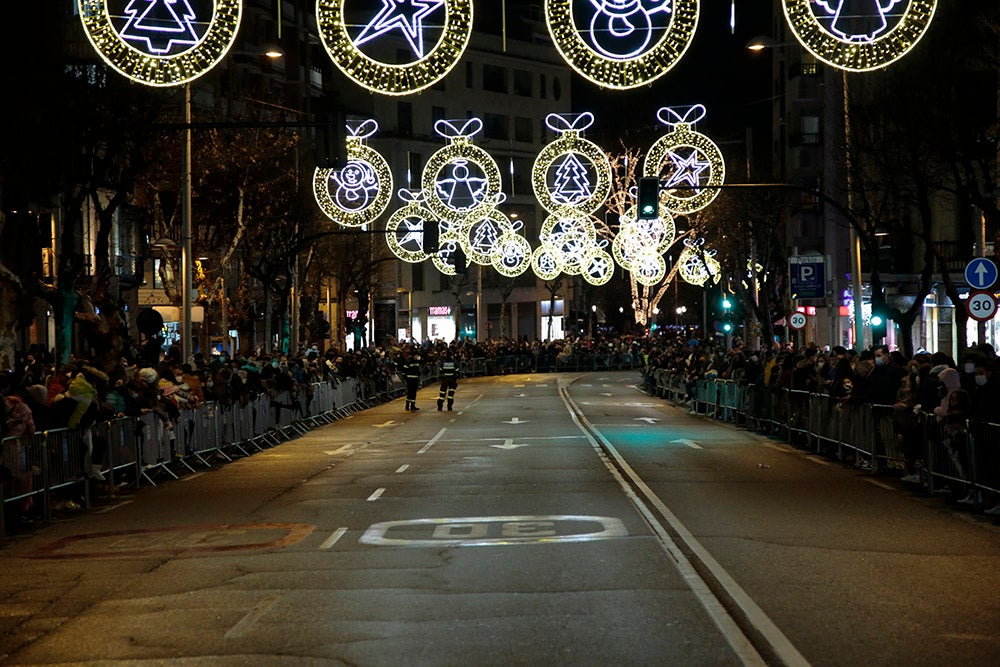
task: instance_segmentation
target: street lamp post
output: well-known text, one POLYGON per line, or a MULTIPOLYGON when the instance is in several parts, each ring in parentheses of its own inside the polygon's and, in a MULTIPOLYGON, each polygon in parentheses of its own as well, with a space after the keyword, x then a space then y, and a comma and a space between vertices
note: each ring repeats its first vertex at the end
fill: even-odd
POLYGON ((182 287, 181 342, 182 362, 187 364, 192 354, 191 338, 192 334, 192 309, 191 294, 193 286, 192 281, 192 176, 191 83, 186 83, 185 88, 184 110, 185 118, 182 185, 182 202, 181 257, 182 287))

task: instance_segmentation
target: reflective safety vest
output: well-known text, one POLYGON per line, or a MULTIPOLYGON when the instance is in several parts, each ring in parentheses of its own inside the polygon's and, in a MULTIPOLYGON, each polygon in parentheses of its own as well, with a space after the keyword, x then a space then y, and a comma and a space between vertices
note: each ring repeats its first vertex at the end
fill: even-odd
POLYGON ((441 373, 442 378, 450 380, 457 378, 457 367, 455 362, 450 360, 446 360, 442 362, 441 373))
POLYGON ((421 375, 420 361, 416 360, 411 360, 406 363, 404 367, 405 374, 408 379, 419 379, 421 375))

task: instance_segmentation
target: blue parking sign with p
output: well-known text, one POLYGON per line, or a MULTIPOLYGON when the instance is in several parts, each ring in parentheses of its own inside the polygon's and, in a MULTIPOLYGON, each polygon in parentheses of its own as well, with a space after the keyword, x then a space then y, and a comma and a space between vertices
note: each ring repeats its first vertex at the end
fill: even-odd
POLYGON ((798 261, 791 264, 791 289, 793 298, 804 299, 821 299, 825 297, 825 282, 824 269, 825 263, 821 258, 816 261, 798 261))

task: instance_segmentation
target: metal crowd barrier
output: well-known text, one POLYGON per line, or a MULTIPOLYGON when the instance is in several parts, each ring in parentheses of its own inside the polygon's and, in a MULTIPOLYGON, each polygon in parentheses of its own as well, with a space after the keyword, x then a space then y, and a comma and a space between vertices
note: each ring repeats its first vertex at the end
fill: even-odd
POLYGON ((717 419, 744 424, 752 430, 777 436, 820 453, 829 453, 871 471, 903 470, 916 461, 908 461, 902 438, 917 436, 919 440, 912 449, 923 457, 927 488, 930 492, 943 485, 954 485, 1000 497, 1000 424, 967 421, 941 421, 925 412, 915 416, 904 407, 847 403, 823 394, 756 385, 746 385, 723 379, 703 378, 689 385, 680 374, 659 369, 652 372, 646 386, 650 393, 675 403, 690 403, 692 411, 717 419))

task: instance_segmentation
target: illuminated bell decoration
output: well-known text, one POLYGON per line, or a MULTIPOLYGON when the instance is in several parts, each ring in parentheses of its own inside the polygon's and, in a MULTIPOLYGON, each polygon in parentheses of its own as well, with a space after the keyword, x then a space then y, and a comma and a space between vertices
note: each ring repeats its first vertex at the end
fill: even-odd
POLYGON ((467 223, 483 213, 488 207, 493 206, 502 190, 501 172, 493 158, 483 149, 471 143, 471 138, 482 130, 483 125, 481 119, 474 118, 463 121, 438 120, 435 124, 435 130, 439 135, 450 139, 450 143, 437 151, 429 158, 422 173, 422 188, 427 194, 426 203, 439 219, 455 223, 467 223), (463 123, 460 128, 456 126, 457 121, 463 123))
POLYGON ((705 107, 701 104, 688 107, 663 107, 658 112, 658 119, 673 130, 656 141, 647 154, 643 166, 643 175, 647 177, 658 177, 662 182, 661 201, 674 214, 687 215, 707 207, 719 194, 721 188, 708 186, 719 186, 725 182, 725 165, 723 156, 717 145, 706 136, 694 130, 693 125, 706 115, 705 107))
POLYGON ((544 281, 554 280, 562 272, 561 259, 561 253, 555 248, 549 245, 543 244, 536 248, 532 254, 531 261, 532 270, 538 278, 544 281))
POLYGON ((552 41, 568 64, 581 75, 600 86, 618 89, 628 89, 647 84, 662 76, 677 63, 689 46, 697 26, 699 9, 698 0, 545 0, 545 17, 552 41))
POLYGON ((581 132, 594 123, 594 115, 588 112, 576 115, 549 114, 546 118, 547 126, 562 136, 544 147, 535 160, 532 171, 532 184, 535 196, 546 211, 553 212, 560 206, 569 206, 591 214, 604 204, 611 188, 611 165, 607 154, 595 144, 581 137, 581 132))
POLYGON ((838 69, 856 72, 862 72, 883 68, 904 56, 926 33, 935 12, 937 0, 871 0, 863 3, 844 0, 782 0, 783 10, 790 30, 803 47, 820 60, 838 69), (896 7, 902 3, 902 10, 896 7))
POLYGON ((497 242, 492 258, 492 265, 495 270, 502 275, 513 278, 522 274, 531 266, 533 257, 531 245, 525 238, 513 231, 504 232, 497 242))
POLYGON ((707 251, 703 249, 704 239, 691 240, 685 238, 684 243, 685 247, 678 259, 678 271, 681 278, 690 284, 702 286, 711 278, 714 283, 718 283, 721 278, 721 267, 714 257, 717 251, 711 250, 707 251))
POLYGON ((192 2, 188 0, 78 0, 79 15, 87 38, 102 59, 115 70, 137 83, 156 87, 177 86, 198 78, 213 68, 229 51, 239 30, 243 2, 239 0, 217 0, 213 2, 192 2))
POLYGON ((387 162, 378 152, 364 144, 363 140, 373 135, 378 129, 377 121, 369 119, 355 126, 349 123, 347 127, 349 135, 346 141, 347 163, 340 169, 316 168, 313 178, 313 189, 315 198, 322 211, 332 220, 346 227, 360 227, 372 222, 385 211, 391 198, 393 183, 391 172, 387 162))
POLYGON ((373 0, 317 0, 317 24, 323 45, 335 65, 353 81, 371 91, 389 95, 404 95, 418 92, 433 85, 445 77, 461 58, 470 39, 473 23, 473 0, 382 0, 380 8, 373 0), (399 47, 402 39, 406 47, 399 47))
POLYGON ((422 192, 403 189, 399 191, 399 196, 406 204, 392 214, 386 224, 385 236, 387 244, 393 254, 403 261, 411 263, 418 263, 427 259, 429 255, 424 249, 424 225, 435 222, 431 211, 422 205, 422 192))

